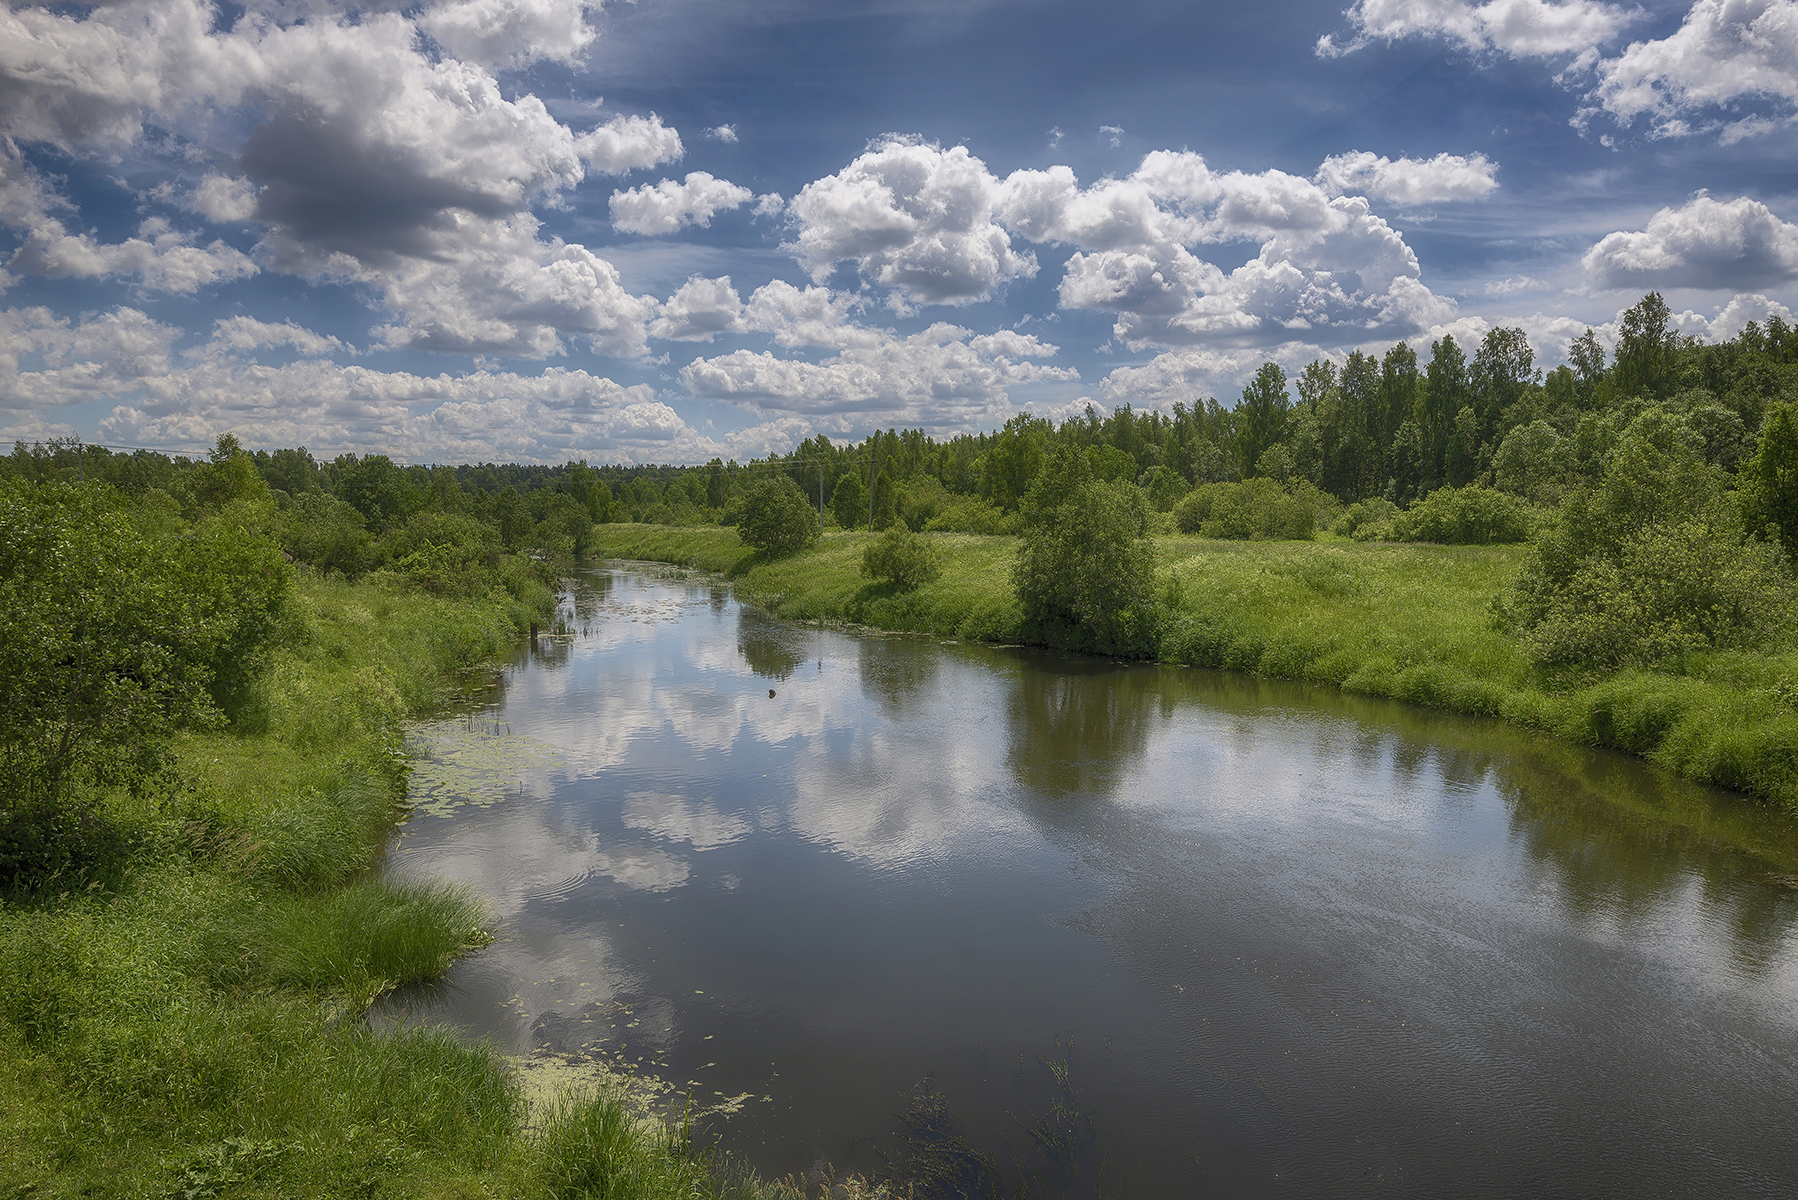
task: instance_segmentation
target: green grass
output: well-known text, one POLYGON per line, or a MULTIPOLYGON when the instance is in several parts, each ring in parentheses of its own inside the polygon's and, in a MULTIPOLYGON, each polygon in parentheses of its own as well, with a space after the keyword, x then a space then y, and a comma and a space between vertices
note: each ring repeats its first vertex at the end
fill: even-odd
POLYGON ((548 1124, 531 1120, 521 1088, 496 1054, 425 1029, 375 1033, 363 1018, 372 1001, 395 985, 438 977, 456 957, 488 941, 485 911, 467 892, 426 882, 387 882, 370 873, 404 791, 401 721, 489 683, 492 658, 516 638, 529 614, 507 595, 466 601, 430 598, 388 577, 352 584, 309 578, 298 585, 305 633, 279 656, 232 734, 191 734, 179 741, 177 783, 151 795, 102 797, 103 811, 127 836, 129 861, 101 879, 71 878, 0 904, 0 1196, 474 1196, 779 1194, 749 1176, 727 1187, 718 1165, 633 1112, 610 1118, 608 1160, 630 1175, 630 1188, 614 1189, 565 1133, 622 1102, 601 1093, 561 1098, 548 1124))
MULTIPOLYGON (((1343 689, 1464 713, 1495 716, 1584 745, 1610 747, 1649 758, 1690 779, 1748 793, 1798 811, 1798 654, 1789 647, 1697 654, 1659 671, 1630 670, 1607 675, 1546 674, 1533 666, 1517 643, 1492 625, 1491 604, 1524 560, 1525 546, 1446 546, 1347 542, 1229 542, 1176 536, 1156 538, 1170 610, 1158 653, 1167 662, 1333 684, 1343 689)), ((1009 579, 1015 539, 932 533, 944 563, 940 579, 908 592, 859 578, 864 533, 830 533, 802 554, 770 561, 750 553, 727 528, 674 528, 634 525, 606 525, 595 532, 604 552, 615 557, 680 563, 731 575, 746 598, 782 617, 856 623, 963 638, 1013 642, 1027 639, 1009 579)))

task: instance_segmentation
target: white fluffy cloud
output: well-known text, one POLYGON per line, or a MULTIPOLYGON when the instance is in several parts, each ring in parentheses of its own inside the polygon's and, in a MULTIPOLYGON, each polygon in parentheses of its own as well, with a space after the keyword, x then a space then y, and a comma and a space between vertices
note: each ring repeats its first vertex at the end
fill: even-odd
POLYGON ((578 62, 598 35, 585 18, 590 5, 583 0, 455 0, 428 8, 416 18, 419 26, 455 57, 496 69, 521 67, 537 61, 554 61, 569 65, 578 62))
POLYGON ((1574 56, 1612 39, 1637 15, 1632 9, 1591 0, 1562 0, 1557 4, 1539 0, 1489 0, 1481 5, 1462 0, 1359 0, 1345 13, 1356 34, 1347 44, 1338 44, 1330 34, 1319 38, 1316 52, 1325 57, 1349 53, 1373 41, 1391 41, 1414 36, 1439 37, 1473 51, 1497 50, 1518 57, 1574 56))
POLYGON ((710 342, 718 333, 736 333, 745 331, 742 302, 728 276, 713 279, 693 275, 663 305, 659 316, 649 326, 650 336, 669 340, 710 342))
POLYGON ((994 221, 1001 191, 999 181, 963 146, 945 150, 917 139, 892 136, 880 141, 842 170, 806 185, 786 206, 798 232, 790 249, 818 283, 824 282, 838 262, 852 261, 868 279, 890 289, 896 305, 961 304, 987 298, 1004 282, 1036 273, 1035 257, 1013 251, 1009 234, 994 221))
POLYGON ((680 159, 685 152, 677 131, 663 124, 658 115, 652 113, 647 117, 632 115, 618 116, 575 139, 574 148, 579 157, 596 171, 603 174, 622 174, 634 169, 645 169, 680 159))
POLYGON ((205 246, 171 228, 146 226, 136 239, 109 248, 41 221, 11 269, 49 274, 135 274, 146 287, 181 291, 248 274, 258 265, 314 279, 350 280, 370 287, 393 316, 382 333, 393 344, 536 355, 559 353, 572 335, 605 354, 640 354, 654 301, 625 292, 613 267, 583 247, 540 238, 530 205, 578 185, 589 169, 616 173, 679 156, 679 136, 654 117, 618 117, 579 138, 529 93, 508 98, 481 62, 426 54, 417 35, 426 27, 447 50, 488 58, 495 65, 564 54, 585 9, 566 0, 468 0, 408 16, 398 12, 318 13, 285 24, 261 10, 248 12, 228 31, 214 28, 212 6, 194 0, 130 0, 77 17, 37 9, 0 12, 0 136, 53 143, 72 153, 95 153, 137 139, 147 121, 203 139, 254 112, 257 122, 234 152, 243 176, 203 178, 186 205, 218 221, 254 220, 266 230, 255 262, 221 242, 205 246))
POLYGON ((1482 199, 1497 188, 1497 166, 1483 155, 1457 156, 1443 153, 1429 159, 1400 158, 1395 161, 1363 150, 1327 157, 1317 171, 1317 182, 1333 195, 1358 194, 1407 206, 1482 199))
POLYGON ((646 385, 627 387, 583 371, 552 368, 534 376, 488 371, 434 377, 340 365, 320 356, 340 349, 336 340, 293 325, 234 319, 218 322, 214 338, 181 364, 170 353, 181 332, 128 307, 73 323, 39 308, 0 310, 0 431, 11 437, 49 428, 57 407, 98 400, 118 401, 99 429, 101 440, 134 444, 199 447, 234 429, 254 446, 307 445, 320 454, 376 450, 424 461, 560 461, 581 456, 627 461, 684 461, 733 452, 735 442, 714 440, 692 429, 646 385), (245 358, 250 351, 278 344, 298 350, 301 360, 271 367, 245 358), (21 370, 21 359, 41 355, 42 366, 21 370))
POLYGON ((612 225, 621 231, 647 236, 672 233, 690 225, 707 226, 717 212, 735 209, 750 200, 753 194, 750 190, 700 171, 689 173, 680 184, 666 178, 653 185, 645 184, 626 191, 614 192, 610 199, 612 225))
POLYGON ((1598 64, 1599 83, 1595 93, 1602 107, 1626 122, 1645 114, 1661 119, 1661 132, 1678 135, 1693 128, 1679 116, 1750 97, 1770 97, 1789 105, 1798 103, 1798 0, 1696 0, 1678 31, 1666 38, 1634 43, 1616 58, 1598 64))
POLYGON ((784 348, 808 346, 838 349, 875 347, 890 337, 890 332, 855 323, 850 316, 857 306, 856 297, 817 286, 800 288, 781 280, 774 280, 755 290, 746 309, 745 324, 750 330, 771 334, 776 344, 784 348))
POLYGON ((1059 289, 1063 306, 1117 311, 1116 336, 1132 345, 1276 345, 1309 331, 1314 338, 1402 336, 1448 319, 1454 306, 1422 285, 1417 258, 1400 236, 1358 196, 1331 197, 1314 182, 1277 171, 1215 173, 1198 154, 1157 150, 1126 178, 1104 180, 1083 191, 1069 168, 1016 172, 1005 181, 1000 211, 1004 223, 1029 239, 1077 245, 1059 289), (1192 247, 1244 240, 1261 241, 1259 255, 1229 273, 1192 253, 1192 247))
POLYGON ((1701 194, 1681 207, 1660 209, 1649 221, 1644 231, 1617 231, 1602 238, 1581 260, 1589 278, 1600 288, 1680 287, 1743 290, 1798 280, 1798 225, 1783 220, 1760 202, 1743 196, 1725 203, 1701 194))
POLYGON ((872 346, 848 348, 818 364, 744 350, 690 363, 681 373, 682 380, 696 397, 731 401, 762 414, 805 414, 826 430, 844 432, 869 422, 902 422, 936 430, 958 430, 1010 414, 1009 388, 1037 382, 1076 380, 1078 372, 1028 361, 1054 355, 1058 348, 1015 333, 975 336, 967 329, 940 323, 910 337, 883 336, 872 346))

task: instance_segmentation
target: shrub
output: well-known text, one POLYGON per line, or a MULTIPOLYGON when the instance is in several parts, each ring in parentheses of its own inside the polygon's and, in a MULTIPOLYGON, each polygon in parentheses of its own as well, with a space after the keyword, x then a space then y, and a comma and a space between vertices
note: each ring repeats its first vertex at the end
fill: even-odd
POLYGON ((989 501, 977 496, 955 496, 937 515, 924 526, 926 531, 960 532, 984 535, 1017 535, 1022 524, 1017 514, 1008 514, 989 501))
POLYGON ((819 517, 798 487, 784 472, 771 472, 744 493, 739 509, 737 523, 739 536, 744 543, 767 554, 775 555, 795 552, 813 543, 819 537, 819 517))
POLYGON ((1146 493, 1153 508, 1158 512, 1164 513, 1172 511, 1175 505, 1186 495, 1190 488, 1185 479, 1169 467, 1157 466, 1143 473, 1138 482, 1146 493))
POLYGON ((1559 434, 1545 421, 1538 420, 1516 427, 1506 434, 1495 454, 1493 467, 1498 489, 1536 502, 1552 502, 1558 499, 1570 468, 1569 451, 1559 434))
POLYGON ((863 577, 888 580, 902 588, 912 588, 935 580, 940 574, 940 559, 935 547, 922 537, 900 526, 894 526, 864 548, 860 572, 863 577))
POLYGON ((1530 514, 1523 502, 1508 494, 1470 485, 1462 488, 1446 486, 1432 492, 1416 505, 1391 519, 1387 540, 1479 545, 1520 542, 1528 539, 1530 531, 1530 514))
POLYGON ((1143 492, 1132 484, 1099 481, 1086 457, 1071 447, 1062 447, 1045 462, 1020 509, 1024 519, 1023 540, 1014 569, 1014 585, 1026 618, 1071 641, 1083 641, 1104 652, 1152 653, 1158 620, 1152 597, 1155 555, 1146 538, 1149 510, 1143 492))
POLYGON ((1399 513, 1398 505, 1382 497, 1374 497, 1351 504, 1333 524, 1331 532, 1360 541, 1383 540, 1389 532, 1391 522, 1399 513))
POLYGON ((1239 540, 1311 539, 1315 536, 1318 496, 1317 490, 1305 484, 1288 491, 1270 478, 1259 477, 1236 483, 1214 483, 1197 486, 1175 507, 1175 521, 1181 532, 1213 538, 1239 540))
POLYGON ((1653 526, 1629 536, 1616 559, 1596 556, 1579 567, 1526 630, 1523 639, 1534 660, 1547 665, 1584 663, 1598 666, 1649 665, 1701 649, 1751 646, 1779 633, 1794 615, 1794 594, 1777 549, 1693 520, 1671 525, 1653 526))
POLYGON ((1600 480, 1569 493, 1498 606, 1500 624, 1518 633, 1538 663, 1609 666, 1657 662, 1698 648, 1739 646, 1777 635, 1793 613, 1794 591, 1777 547, 1745 543, 1738 510, 1727 492, 1723 473, 1703 461, 1700 444, 1683 422, 1658 408, 1649 408, 1632 421, 1609 453, 1600 480))

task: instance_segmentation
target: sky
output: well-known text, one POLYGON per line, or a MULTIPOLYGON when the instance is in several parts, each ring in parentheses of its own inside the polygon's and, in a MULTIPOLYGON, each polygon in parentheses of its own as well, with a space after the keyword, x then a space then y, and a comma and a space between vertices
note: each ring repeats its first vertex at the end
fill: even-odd
POLYGON ((442 0, 404 5, 129 0, 0 9, 0 436, 193 451, 230 432, 249 447, 388 454, 404 462, 687 463, 784 451, 814 433, 853 440, 876 428, 920 427, 939 437, 995 427, 1020 409, 1057 420, 1084 410, 1235 399, 1262 361, 1286 367, 1453 335, 1469 351, 1491 327, 1522 327, 1546 368, 1589 326, 1608 341, 1624 308, 1658 289, 1684 332, 1716 341, 1798 305, 1798 0, 1366 0, 1169 3, 1162 0, 635 0, 442 0))

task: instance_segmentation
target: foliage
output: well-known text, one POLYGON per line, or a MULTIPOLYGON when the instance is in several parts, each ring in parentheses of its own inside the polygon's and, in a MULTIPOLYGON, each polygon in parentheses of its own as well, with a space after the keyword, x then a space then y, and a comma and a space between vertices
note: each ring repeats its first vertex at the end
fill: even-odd
POLYGON ((1175 507, 1175 521, 1180 531, 1212 538, 1244 540, 1310 539, 1315 536, 1317 524, 1318 492, 1302 481, 1289 490, 1270 478, 1260 477, 1236 483, 1200 484, 1175 507))
POLYGON ((1085 456, 1064 446, 1047 460, 1020 508, 1025 523, 1013 578, 1025 618, 1047 627, 1082 629, 1095 647, 1107 653, 1147 651, 1153 644, 1155 618, 1152 595, 1155 554, 1146 537, 1148 507, 1141 491, 1131 485, 1097 480, 1085 456))
POLYGON ((1156 466, 1143 474, 1137 483, 1145 492, 1152 507, 1158 512, 1170 512, 1178 502, 1190 489, 1190 484, 1176 472, 1167 466, 1156 466))
POLYGON ((1497 486, 1501 490, 1537 503, 1553 503, 1559 499, 1571 466, 1562 436, 1547 422, 1539 419, 1526 425, 1517 426, 1505 435, 1494 457, 1493 468, 1497 486))
POLYGON ((940 574, 940 558, 934 546, 927 539, 900 526, 894 526, 867 545, 863 551, 861 572, 864 577, 887 580, 902 588, 911 588, 934 581, 940 574))
POLYGON ((1601 666, 1659 662, 1699 648, 1747 645, 1774 634, 1791 613, 1792 589, 1776 549, 1744 543, 1737 509, 1728 496, 1723 473, 1702 460, 1699 438, 1675 414, 1649 407, 1629 425, 1608 456, 1601 480, 1569 493, 1500 605, 1501 621, 1521 635, 1536 660, 1545 664, 1588 663, 1601 666))
POLYGON ((867 490, 858 472, 846 472, 838 481, 831 497, 831 511, 838 525, 845 529, 853 529, 865 523, 867 518, 867 490))
POLYGON ((170 740, 177 728, 215 723, 221 701, 233 704, 284 629, 291 573, 269 541, 223 521, 209 520, 184 534, 154 515, 135 512, 119 495, 101 486, 0 484, 0 785, 15 795, 30 782, 53 801, 69 782, 142 787, 165 764, 170 740))
POLYGON ((819 517, 797 485, 784 473, 770 473, 749 489, 743 498, 737 521, 738 535, 744 543, 764 553, 775 555, 793 553, 815 542, 819 535, 819 517))
POLYGON ((1790 557, 1798 554, 1798 404, 1781 404, 1768 409, 1757 448, 1742 470, 1742 502, 1745 522, 1752 533, 1772 529, 1790 557))
POLYGON ((1356 502, 1347 507, 1331 528, 1333 533, 1360 541, 1379 540, 1392 540, 1388 537, 1391 523, 1401 510, 1392 501, 1379 497, 1356 502))
POLYGON ((1471 485, 1461 488, 1446 486, 1432 492, 1416 505, 1392 518, 1384 535, 1388 540, 1432 542, 1451 545, 1482 545, 1521 542, 1529 538, 1531 526, 1529 510, 1519 499, 1506 493, 1471 485))
POLYGON ((990 502, 979 497, 957 497, 942 508, 939 512, 924 528, 931 532, 958 532, 987 535, 1016 535, 1022 523, 1016 513, 1008 514, 990 502))

